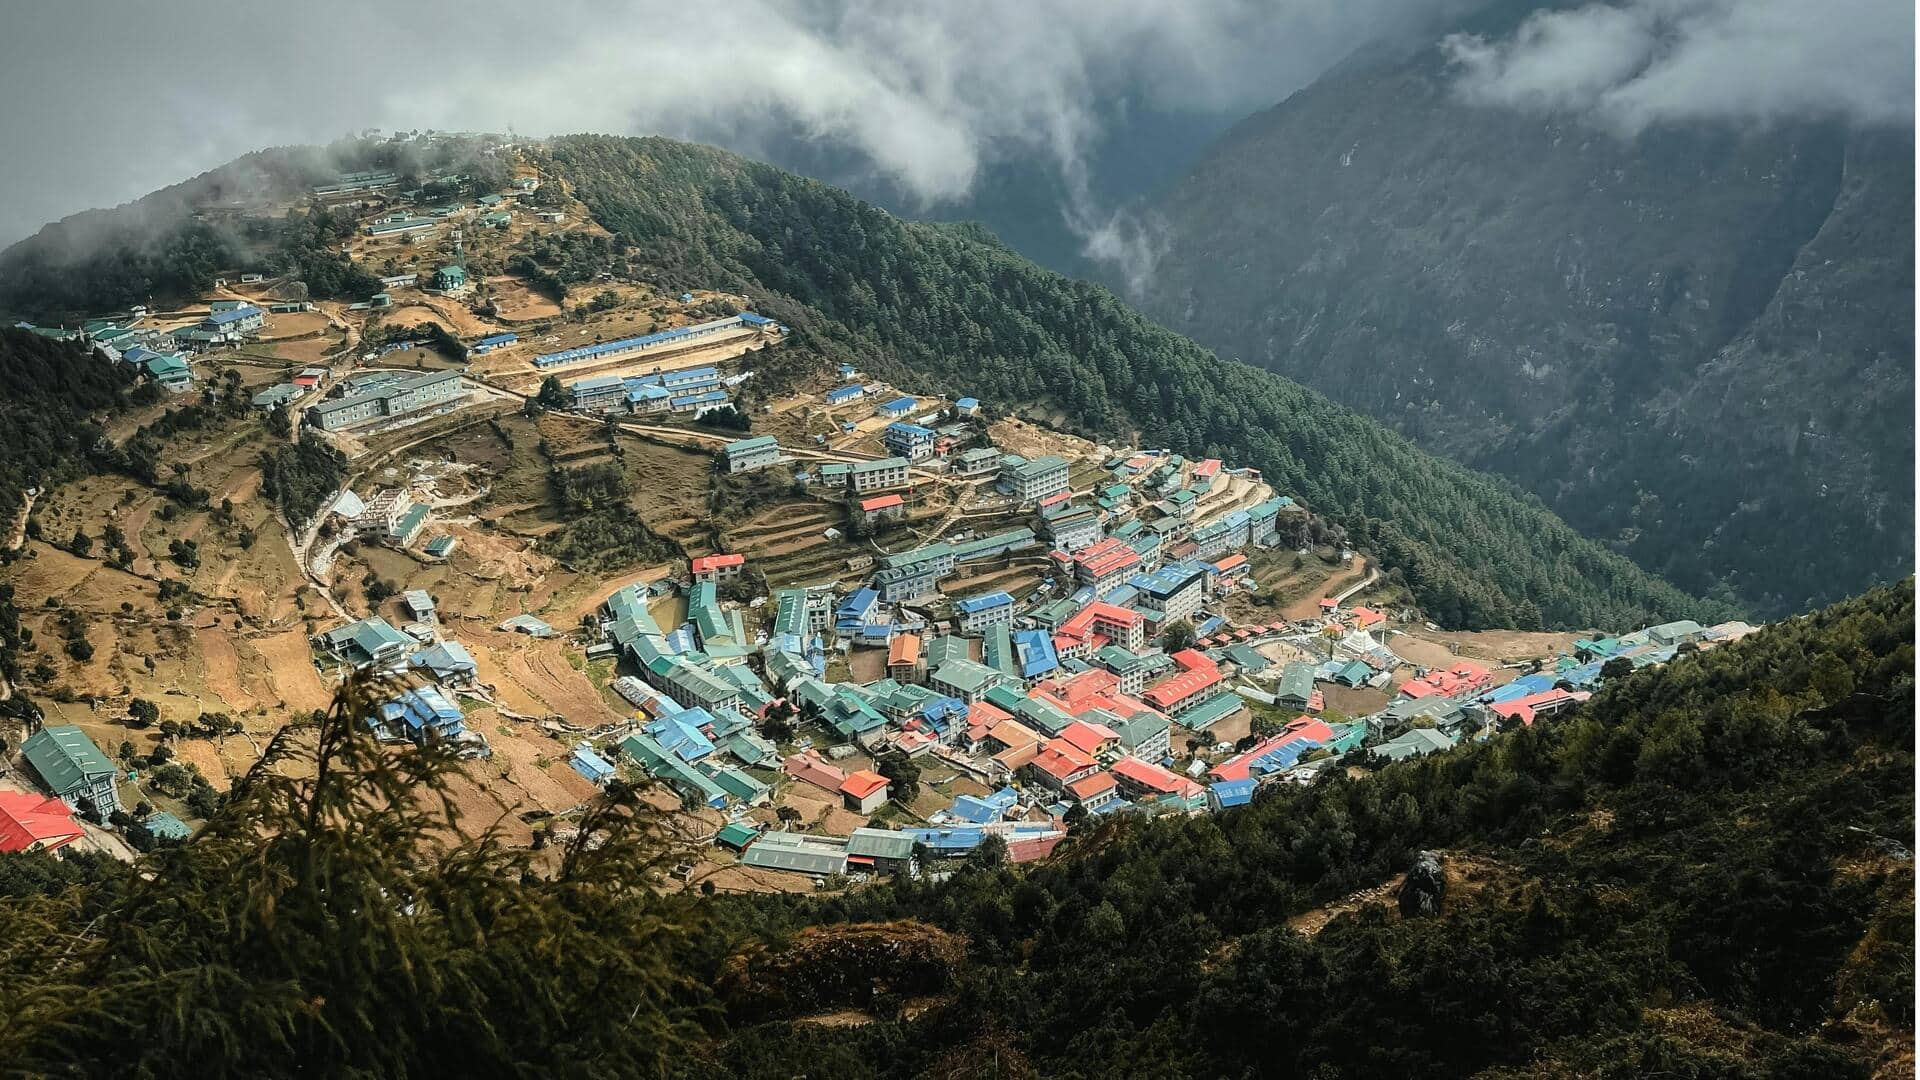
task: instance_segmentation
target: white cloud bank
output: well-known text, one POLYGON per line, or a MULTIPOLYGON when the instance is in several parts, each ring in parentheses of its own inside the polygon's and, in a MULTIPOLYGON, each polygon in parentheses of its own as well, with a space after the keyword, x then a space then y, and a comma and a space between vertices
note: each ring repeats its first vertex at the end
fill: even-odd
POLYGON ((1832 119, 1861 125, 1911 125, 1914 115, 1914 7, 1910 0, 1627 0, 1535 13, 1504 41, 1458 33, 1441 43, 1456 72, 1456 89, 1466 100, 1489 105, 1587 114, 1601 123, 1629 136, 1654 124, 1689 122, 1769 122, 1797 119, 1832 119))

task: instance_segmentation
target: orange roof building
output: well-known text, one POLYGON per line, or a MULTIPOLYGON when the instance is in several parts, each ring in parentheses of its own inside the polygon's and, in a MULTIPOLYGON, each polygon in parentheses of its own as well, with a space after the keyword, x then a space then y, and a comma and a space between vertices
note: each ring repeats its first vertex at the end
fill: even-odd
POLYGON ((848 775, 840 790, 848 808, 863 813, 870 813, 886 802, 890 782, 885 776, 870 770, 861 770, 848 775))
POLYGON ((921 639, 917 634, 902 633, 894 636, 890 643, 887 665, 889 669, 902 666, 911 667, 918 662, 921 651, 921 639))

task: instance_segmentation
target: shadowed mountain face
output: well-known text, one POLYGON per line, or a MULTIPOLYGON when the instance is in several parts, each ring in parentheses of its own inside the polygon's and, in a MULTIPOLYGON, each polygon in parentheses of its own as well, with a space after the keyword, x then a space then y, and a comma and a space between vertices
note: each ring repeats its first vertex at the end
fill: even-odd
POLYGON ((1156 203, 1166 251, 1134 299, 1157 320, 1229 356, 1277 371, 1387 422, 1429 448, 1520 482, 1575 525, 1687 589, 1737 600, 1770 617, 1908 573, 1912 547, 1913 145, 1910 134, 1846 131, 1835 125, 1654 128, 1629 141, 1580 120, 1463 104, 1454 94, 1438 47, 1343 68, 1228 133, 1156 203))

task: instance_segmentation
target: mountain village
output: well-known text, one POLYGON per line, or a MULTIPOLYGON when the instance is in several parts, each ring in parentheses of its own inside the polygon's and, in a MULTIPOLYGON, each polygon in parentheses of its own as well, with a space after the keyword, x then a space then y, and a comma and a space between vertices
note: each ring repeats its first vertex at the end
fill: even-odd
MULTIPOLYGON (((278 631, 306 621, 310 684, 324 692, 353 669, 391 673, 397 690, 366 723, 393 742, 451 741, 486 771, 537 770, 512 809, 538 839, 564 839, 568 820, 605 784, 641 785, 687 843, 680 879, 724 889, 809 889, 885 874, 937 873, 959 858, 1039 859, 1110 814, 1203 814, 1257 800, 1263 787, 1430 753, 1555 715, 1613 676, 1742 636, 1752 627, 1679 622, 1500 651, 1425 624, 1393 584, 1257 472, 1232 461, 1088 442, 974 397, 937 397, 869 377, 851 365, 796 372, 780 363, 790 329, 724 292, 665 294, 613 281, 573 320, 516 274, 480 275, 473 256, 590 227, 523 166, 505 191, 425 206, 389 172, 346 173, 310 196, 364 215, 350 257, 383 270, 381 291, 353 304, 314 303, 261 274, 235 273, 200 312, 122 312, 40 334, 80 339, 175 396, 245 394, 258 411, 284 419, 290 438, 333 445, 352 463, 348 482, 286 537, 294 569, 282 583, 316 599, 264 617, 278 631), (676 545, 672 557, 603 573, 529 555, 560 522, 502 528, 546 497, 504 498, 515 477, 587 468, 631 468, 648 527, 676 545), (536 675, 573 695, 528 693, 536 675), (545 467, 521 464, 534 435, 545 467), (493 458, 472 449, 485 438, 506 446, 493 458)), ((101 823, 154 798, 137 770, 101 750, 113 727, 95 703, 54 717, 18 749, 28 783, 0 792, 0 851, 97 841, 101 823)), ((191 815, 178 805, 140 818, 153 835, 187 836, 191 815)))

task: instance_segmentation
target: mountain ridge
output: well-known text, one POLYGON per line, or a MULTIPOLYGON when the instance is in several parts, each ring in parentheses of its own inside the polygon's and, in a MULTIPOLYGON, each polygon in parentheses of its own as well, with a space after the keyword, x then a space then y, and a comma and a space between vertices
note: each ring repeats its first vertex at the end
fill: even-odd
POLYGON ((1754 131, 1707 125, 1650 129, 1628 142, 1575 116, 1527 114, 1460 103, 1439 49, 1348 64, 1231 130, 1151 208, 1167 246, 1148 285, 1130 297, 1152 317, 1220 351, 1300 380, 1408 435, 1425 448, 1513 479, 1582 530, 1682 586, 1778 615, 1905 572, 1911 552, 1912 228, 1912 137, 1794 122, 1754 131))
POLYGON ((906 222, 839 190, 715 149, 657 139, 574 136, 552 141, 549 162, 603 225, 649 252, 664 280, 690 284, 719 275, 798 330, 802 346, 816 333, 880 375, 907 375, 932 388, 1011 402, 1052 401, 1074 427, 1252 463, 1278 486, 1339 521, 1402 573, 1424 608, 1448 625, 1622 625, 1692 613, 1711 619, 1729 614, 1729 606, 1692 600, 1589 542, 1502 483, 1420 455, 1410 444, 1317 394, 1242 364, 1226 363, 1128 309, 1107 289, 1048 272, 999 245, 973 244, 963 230, 906 222), (1597 596, 1617 587, 1617 603, 1597 596))

